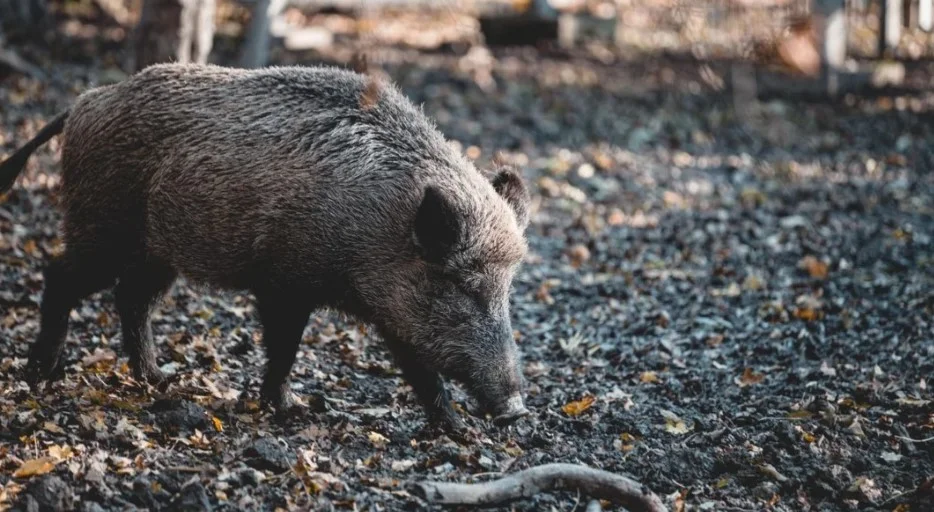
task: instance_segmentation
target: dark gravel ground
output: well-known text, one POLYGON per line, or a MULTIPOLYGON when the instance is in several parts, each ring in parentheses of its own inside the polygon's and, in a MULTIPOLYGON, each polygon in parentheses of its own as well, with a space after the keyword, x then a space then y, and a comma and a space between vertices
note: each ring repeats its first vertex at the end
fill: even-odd
MULTIPOLYGON (((474 417, 466 440, 425 433, 422 414, 378 339, 326 312, 310 321, 292 381, 310 407, 307 416, 277 423, 252 399, 264 362, 251 296, 197 292, 179 281, 153 321, 164 367, 180 377, 165 393, 137 388, 129 379, 110 291, 94 295, 73 312, 66 379, 37 396, 14 378, 37 331, 43 261, 57 249, 57 140, 42 149, 0 211, 0 509, 31 510, 261 510, 288 509, 393 510, 422 508, 403 485, 410 480, 485 481, 502 473, 550 462, 574 462, 629 475, 657 491, 673 510, 934 510, 934 404, 928 382, 934 367, 934 159, 933 94, 815 104, 788 100, 742 103, 709 85, 711 66, 659 61, 596 64, 592 60, 498 51, 491 58, 385 50, 383 69, 481 165, 495 156, 520 164, 534 193, 535 212, 528 234, 532 252, 514 286, 514 323, 524 355, 533 417, 501 431, 474 417)), ((0 80, 0 145, 9 153, 89 84, 117 76, 107 61, 77 62, 78 47, 53 64, 66 85, 46 85, 10 73, 0 80)), ((513 510, 569 510, 586 505, 586 497, 564 491, 512 504, 513 510)), ((913 70, 912 79, 930 85, 931 65, 913 70)))

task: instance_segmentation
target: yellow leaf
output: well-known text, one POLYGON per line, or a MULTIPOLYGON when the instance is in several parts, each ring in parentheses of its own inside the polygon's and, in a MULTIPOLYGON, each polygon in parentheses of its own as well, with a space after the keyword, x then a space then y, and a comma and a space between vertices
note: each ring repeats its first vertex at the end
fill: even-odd
POLYGON ((724 477, 717 481, 716 486, 719 490, 725 487, 729 484, 730 480, 729 478, 724 477))
POLYGON ((368 435, 368 439, 369 439, 371 443, 378 447, 380 447, 388 443, 389 439, 384 436, 380 433, 371 431, 368 435))
POLYGON ((47 421, 43 425, 43 429, 53 433, 60 434, 65 434, 64 430, 54 422, 47 421))
POLYGON ((74 451, 70 446, 66 445, 61 446, 53 445, 48 448, 49 455, 55 459, 59 461, 66 460, 74 456, 74 451))
POLYGON ((668 411, 662 410, 661 413, 665 420, 665 424, 664 429, 668 432, 675 435, 682 435, 692 430, 690 429, 682 419, 673 413, 668 411))
POLYGON ((658 383, 659 379, 656 372, 652 371, 644 371, 640 376, 640 381, 643 383, 658 383))
POLYGON ((812 443, 817 439, 814 435, 809 433, 805 431, 802 431, 802 437, 806 443, 812 443))
POLYGON ((578 401, 573 401, 566 404, 562 407, 562 411, 566 414, 573 417, 579 415, 591 407, 595 401, 595 397, 591 396, 586 396, 578 401))
POLYGON ((216 417, 212 417, 212 420, 214 428, 219 432, 223 432, 223 425, 222 421, 218 418, 216 417))
POLYGON ((764 374, 752 372, 754 371, 750 368, 746 368, 743 374, 737 382, 740 387, 757 384, 763 381, 765 377, 764 374))
POLYGON ((911 238, 911 234, 900 228, 898 228, 894 231, 893 236, 895 239, 900 241, 905 240, 911 238))
POLYGON ((29 460, 24 462, 12 475, 16 478, 26 478, 34 476, 46 474, 52 471, 57 463, 56 459, 49 457, 44 457, 42 458, 29 460))

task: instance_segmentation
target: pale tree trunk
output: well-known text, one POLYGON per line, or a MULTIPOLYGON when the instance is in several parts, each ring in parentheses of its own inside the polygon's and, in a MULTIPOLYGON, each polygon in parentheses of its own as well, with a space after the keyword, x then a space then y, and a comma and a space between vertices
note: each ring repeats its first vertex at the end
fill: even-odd
POLYGON ((139 21, 133 35, 130 70, 138 71, 150 65, 164 62, 199 63, 206 64, 212 47, 215 30, 214 18, 217 0, 144 0, 139 21))

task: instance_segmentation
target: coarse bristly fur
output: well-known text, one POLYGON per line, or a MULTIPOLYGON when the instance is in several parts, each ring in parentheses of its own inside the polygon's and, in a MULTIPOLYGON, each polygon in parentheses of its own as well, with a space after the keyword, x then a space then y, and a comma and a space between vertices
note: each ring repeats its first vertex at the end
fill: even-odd
POLYGON ((308 316, 317 308, 332 307, 375 325, 433 421, 459 425, 440 375, 460 380, 488 411, 511 419, 526 413, 520 398, 523 386, 511 325, 508 300, 512 279, 527 250, 523 232, 529 221, 529 194, 517 171, 503 167, 485 175, 449 145, 431 121, 391 83, 373 89, 364 75, 334 67, 273 67, 251 70, 192 64, 155 64, 119 83, 89 90, 30 143, 0 166, 0 180, 8 189, 34 149, 62 130, 62 188, 64 253, 46 267, 40 332, 30 352, 26 379, 34 385, 59 371, 69 311, 86 296, 116 283, 115 299, 122 326, 124 347, 137 378, 161 381, 149 324, 149 313, 178 276, 205 287, 249 290, 256 296, 268 358, 261 396, 281 410, 292 405, 286 384, 308 316))

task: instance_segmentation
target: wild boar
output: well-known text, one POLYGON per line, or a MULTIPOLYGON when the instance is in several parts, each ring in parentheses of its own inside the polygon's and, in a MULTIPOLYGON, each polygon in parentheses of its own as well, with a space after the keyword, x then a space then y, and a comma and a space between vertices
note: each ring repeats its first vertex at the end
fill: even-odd
POLYGON ((39 334, 30 348, 24 379, 33 387, 58 377, 70 310, 91 294, 113 285, 124 350, 136 379, 160 383, 149 314, 179 276, 200 287, 249 291, 255 297, 268 362, 260 392, 263 402, 281 412, 294 406, 287 383, 309 314, 326 306, 373 325, 421 402, 432 425, 461 428, 441 375, 459 382, 501 426, 528 414, 509 306, 510 284, 528 249, 524 233, 529 221, 529 192, 516 169, 504 166, 483 173, 451 146, 429 118, 391 82, 380 84, 363 74, 336 67, 274 67, 246 70, 206 64, 153 64, 121 82, 88 90, 0 166, 0 191, 8 190, 35 149, 62 132, 61 187, 63 253, 45 266, 39 334))

